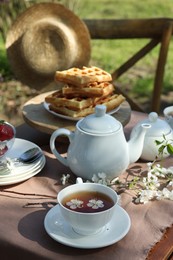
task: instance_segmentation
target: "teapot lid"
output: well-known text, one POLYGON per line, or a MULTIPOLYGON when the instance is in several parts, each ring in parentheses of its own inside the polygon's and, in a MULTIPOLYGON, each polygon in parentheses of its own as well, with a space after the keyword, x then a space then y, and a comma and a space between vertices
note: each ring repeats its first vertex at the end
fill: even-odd
MULTIPOLYGON (((165 135, 170 133, 171 129, 171 128, 167 122, 163 120, 158 118, 158 114, 155 112, 151 112, 148 117, 148 118, 142 121, 142 123, 149 123, 151 126, 150 130, 149 128, 146 134, 148 136, 162 136, 163 134, 165 135)), ((141 125, 141 122, 140 123, 141 125)))
POLYGON ((87 132, 94 134, 109 134, 116 131, 121 127, 121 123, 109 114, 106 114, 106 106, 104 105, 96 105, 95 109, 95 113, 88 116, 80 120, 77 125, 78 125, 79 128, 84 131, 87 132))

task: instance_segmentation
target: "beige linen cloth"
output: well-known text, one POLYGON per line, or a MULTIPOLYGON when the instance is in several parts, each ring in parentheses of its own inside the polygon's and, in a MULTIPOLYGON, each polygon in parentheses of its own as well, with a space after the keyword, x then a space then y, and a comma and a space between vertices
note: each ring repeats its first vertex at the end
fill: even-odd
MULTIPOLYGON (((73 248, 60 244, 49 237, 44 228, 44 219, 48 211, 52 207, 56 204, 56 197, 59 190, 63 188, 60 184, 60 179, 63 174, 71 173, 70 170, 57 161, 51 153, 48 146, 41 147, 45 153, 47 161, 46 165, 42 171, 34 177, 22 183, 10 186, 0 187, 1 191, 0 196, 0 250, 2 259, 12 259, 15 254, 16 259, 76 259, 91 259, 95 260, 99 259, 130 260, 142 260, 146 259, 149 251, 162 237, 165 229, 173 224, 173 202, 168 200, 160 201, 153 201, 143 205, 137 205, 133 203, 133 193, 126 191, 121 194, 121 205, 129 214, 131 221, 131 228, 127 235, 120 241, 113 245, 104 248, 96 249, 81 249, 73 248)), ((127 136, 133 124, 128 124, 125 130, 127 136)), ((172 162, 171 156, 167 161, 165 165, 170 166, 172 162)), ((147 164, 139 162, 136 164, 145 168, 147 164)), ((125 178, 127 173, 125 172, 121 178, 125 178)), ((64 153, 66 149, 60 151, 64 153)), ((134 117, 131 122, 136 118, 134 117)))

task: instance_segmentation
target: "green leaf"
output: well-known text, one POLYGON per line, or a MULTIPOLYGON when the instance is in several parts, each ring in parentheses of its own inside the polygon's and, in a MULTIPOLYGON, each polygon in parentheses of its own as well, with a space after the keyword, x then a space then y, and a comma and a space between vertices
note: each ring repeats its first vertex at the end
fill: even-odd
POLYGON ((0 124, 4 124, 5 122, 5 120, 0 119, 0 124))
POLYGON ((165 141, 161 141, 155 140, 156 145, 160 145, 165 141))
POLYGON ((159 154, 163 154, 164 148, 165 150, 165 145, 161 145, 163 146, 160 146, 158 150, 159 154))
POLYGON ((169 145, 168 143, 167 148, 168 153, 172 155, 173 153, 173 147, 170 143, 169 145))

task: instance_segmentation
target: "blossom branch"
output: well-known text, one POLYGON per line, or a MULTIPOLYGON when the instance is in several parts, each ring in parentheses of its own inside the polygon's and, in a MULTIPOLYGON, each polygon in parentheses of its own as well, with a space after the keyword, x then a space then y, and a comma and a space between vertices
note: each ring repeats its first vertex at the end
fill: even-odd
POLYGON ((56 196, 43 194, 31 193, 26 193, 14 191, 8 190, 0 189, 0 192, 11 193, 24 196, 34 196, 47 198, 51 198, 56 199, 56 196))

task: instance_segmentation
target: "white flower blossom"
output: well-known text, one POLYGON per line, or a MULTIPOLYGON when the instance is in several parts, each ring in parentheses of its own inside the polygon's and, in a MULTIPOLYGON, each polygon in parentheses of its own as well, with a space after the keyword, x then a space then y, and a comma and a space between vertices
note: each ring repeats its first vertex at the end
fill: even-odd
POLYGON ((154 175, 150 172, 148 174, 148 182, 151 182, 157 185, 158 183, 158 177, 154 175))
POLYGON ((173 190, 171 190, 171 191, 166 188, 162 188, 164 189, 157 192, 157 194, 156 199, 159 200, 165 200, 163 199, 173 200, 173 190))
POLYGON ((143 177, 143 181, 142 179, 144 186, 145 188, 146 186, 146 189, 154 190, 161 185, 159 184, 158 180, 158 177, 151 173, 151 171, 149 171, 147 175, 147 177, 143 177))
POLYGON ((98 176, 95 174, 94 174, 92 178, 92 181, 95 183, 97 183, 99 180, 98 176))
POLYGON ((103 173, 98 173, 97 175, 95 174, 93 175, 92 180, 95 184, 96 183, 102 184, 106 186, 109 186, 111 182, 110 180, 106 178, 108 176, 106 174, 102 172, 103 173))
POLYGON ((70 177, 70 175, 68 173, 67 175, 63 174, 61 178, 62 185, 66 185, 67 184, 70 177))
POLYGON ((149 170, 151 170, 153 163, 152 162, 148 162, 147 165, 149 170))
POLYGON ((168 168, 168 172, 173 175, 173 166, 168 168))
POLYGON ((106 185, 104 186, 108 186, 110 182, 109 180, 105 179, 99 179, 98 183, 101 184, 106 185))
POLYGON ((167 173, 167 169, 163 167, 158 169, 155 171, 155 174, 159 177, 165 178, 165 177, 167 173))
POLYGON ((72 209, 81 208, 83 203, 83 201, 76 199, 72 199, 71 201, 67 202, 66 201, 66 205, 70 207, 72 209))
POLYGON ((173 187, 173 181, 170 181, 167 185, 168 188, 170 186, 173 187))
POLYGON ((98 173, 98 177, 102 179, 106 179, 106 177, 107 177, 105 173, 101 172, 103 173, 98 173))
POLYGON ((166 188, 164 188, 162 192, 163 192, 163 194, 164 198, 168 199, 173 200, 173 190, 171 191, 170 191, 166 188))
POLYGON ((144 203, 144 204, 148 202, 152 199, 153 199, 156 194, 156 191, 148 190, 143 190, 140 192, 140 196, 139 196, 137 201, 139 201, 139 203, 144 203))
POLYGON ((173 190, 170 191, 169 199, 172 200, 173 200, 173 190))
POLYGON ((102 200, 91 199, 91 201, 90 199, 88 204, 87 202, 87 206, 93 208, 94 209, 103 208, 104 206, 104 204, 102 200))
POLYGON ((158 190, 160 191, 157 191, 156 198, 158 200, 163 200, 164 198, 162 190, 158 190))

